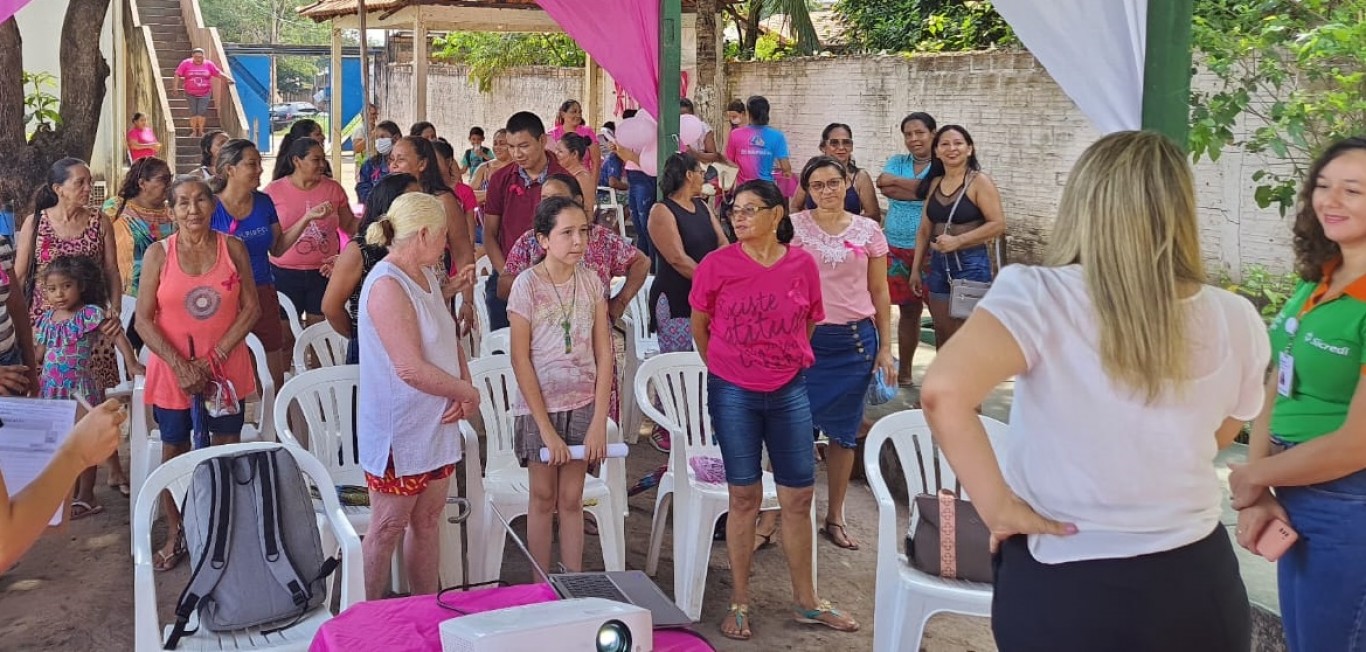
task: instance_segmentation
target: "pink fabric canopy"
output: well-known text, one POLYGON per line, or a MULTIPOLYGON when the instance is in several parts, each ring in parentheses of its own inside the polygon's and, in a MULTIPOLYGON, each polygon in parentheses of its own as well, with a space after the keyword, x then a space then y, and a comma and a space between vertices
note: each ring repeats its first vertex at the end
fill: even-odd
POLYGON ((536 0, 546 13, 595 60, 651 115, 658 115, 660 2, 656 0, 536 0))
POLYGON ((4 22, 13 16, 31 0, 0 0, 0 22, 4 22))

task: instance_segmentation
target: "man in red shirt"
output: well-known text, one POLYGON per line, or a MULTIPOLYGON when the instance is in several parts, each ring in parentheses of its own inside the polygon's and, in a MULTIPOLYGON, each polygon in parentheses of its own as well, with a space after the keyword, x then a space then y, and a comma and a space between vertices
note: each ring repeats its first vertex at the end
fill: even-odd
POLYGON ((532 112, 518 112, 510 117, 506 126, 506 139, 508 150, 514 164, 500 169, 492 175, 488 184, 484 210, 484 247, 495 271, 487 282, 485 299, 489 309, 489 331, 510 326, 506 314, 506 303, 497 296, 498 275, 505 273, 506 254, 523 234, 531 229, 536 209, 539 204, 542 184, 551 174, 568 173, 578 179, 584 188, 596 188, 589 171, 558 143, 548 150, 544 122, 532 112))

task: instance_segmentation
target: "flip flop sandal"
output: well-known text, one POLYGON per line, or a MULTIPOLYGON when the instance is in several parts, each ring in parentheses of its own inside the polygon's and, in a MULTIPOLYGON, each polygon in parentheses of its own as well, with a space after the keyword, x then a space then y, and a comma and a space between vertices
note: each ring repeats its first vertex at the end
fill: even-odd
POLYGON ((841 632, 851 632, 858 631, 859 625, 850 618, 850 625, 836 624, 824 619, 825 617, 846 618, 844 614, 834 609, 828 601, 821 601, 816 609, 806 610, 798 606, 794 607, 794 621, 800 624, 811 624, 822 625, 841 632))
POLYGON ((165 572, 175 568, 188 556, 188 552, 185 542, 183 532, 177 536, 177 541, 172 552, 168 554, 163 550, 157 551, 154 556, 154 562, 153 567, 155 572, 165 572))
POLYGON ((71 520, 80 520, 84 518, 102 513, 105 508, 101 505, 95 505, 93 506, 86 502, 77 500, 72 502, 72 511, 71 520))
POLYGON ((846 525, 826 522, 820 530, 821 534, 832 543, 838 547, 848 550, 859 550, 860 546, 848 536, 846 525), (834 533, 835 528, 839 530, 844 542, 842 543, 837 539, 834 533))
POLYGON ((110 484, 110 488, 116 491, 126 498, 130 498, 131 496, 130 484, 126 482, 122 483, 110 484))
POLYGON ((748 640, 752 638, 752 633, 749 627, 748 618, 748 604, 731 604, 727 612, 726 619, 733 619, 735 626, 735 632, 729 632, 723 627, 719 628, 722 635, 729 639, 738 640, 748 640))

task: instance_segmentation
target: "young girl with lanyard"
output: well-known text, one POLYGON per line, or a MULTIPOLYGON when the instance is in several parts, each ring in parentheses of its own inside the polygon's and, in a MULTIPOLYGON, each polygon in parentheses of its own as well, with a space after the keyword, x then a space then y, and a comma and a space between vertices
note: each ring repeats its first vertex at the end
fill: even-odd
POLYGON ((585 210, 568 197, 546 198, 537 208, 532 229, 546 253, 543 261, 516 276, 508 301, 513 369, 520 392, 514 407, 514 448, 522 466, 529 468, 530 490, 527 535, 530 551, 542 568, 551 563, 552 519, 558 514, 561 563, 571 571, 581 571, 584 539, 582 497, 588 467, 604 458, 614 355, 604 289, 595 274, 579 265, 587 243, 590 225, 585 210), (569 446, 584 445, 584 459, 572 460, 569 446), (545 462, 540 455, 543 448, 549 451, 545 462))

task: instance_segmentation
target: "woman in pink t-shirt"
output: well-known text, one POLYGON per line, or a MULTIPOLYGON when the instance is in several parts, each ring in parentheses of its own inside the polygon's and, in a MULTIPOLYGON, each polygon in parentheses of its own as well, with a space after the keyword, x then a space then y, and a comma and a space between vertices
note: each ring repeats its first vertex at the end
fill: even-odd
POLYGON ((323 320, 322 299, 332 267, 340 251, 339 231, 349 234, 355 234, 357 221, 350 207, 349 198, 340 184, 324 175, 326 160, 321 144, 309 138, 299 138, 281 155, 287 159, 275 181, 269 184, 264 191, 274 202, 281 229, 288 230, 301 220, 312 220, 306 230, 290 248, 278 256, 272 255, 270 259, 277 289, 288 297, 301 312, 306 313, 305 323, 309 325, 323 320))
POLYGON ((548 134, 550 142, 558 142, 567 134, 573 133, 588 139, 590 144, 582 158, 583 165, 587 167, 595 180, 601 167, 601 153, 600 148, 590 145, 596 142, 596 133, 593 128, 585 124, 580 103, 576 100, 570 99, 562 103, 558 109, 555 121, 555 126, 548 134))
POLYGON ((826 316, 816 328, 811 342, 815 357, 808 385, 814 426, 834 444, 827 450, 828 505, 822 533, 840 548, 858 550, 859 544, 846 531, 843 506, 856 456, 857 440, 863 419, 867 392, 874 373, 880 373, 885 383, 895 388, 898 373, 891 351, 890 300, 886 277, 888 245, 877 221, 848 212, 843 203, 851 182, 845 166, 830 156, 819 156, 807 163, 799 178, 803 192, 815 202, 816 208, 793 215, 794 245, 810 252, 818 261, 826 316))
POLYGON ((205 58, 205 51, 201 48, 195 48, 190 57, 182 61, 175 70, 175 78, 178 83, 183 83, 184 92, 189 106, 191 137, 200 138, 205 135, 206 117, 209 111, 214 79, 220 77, 226 84, 233 84, 234 80, 223 72, 214 62, 205 58))
POLYGON ((824 625, 840 631, 857 631, 858 623, 817 598, 813 575, 810 510, 814 492, 814 448, 811 413, 804 370, 814 362, 810 336, 818 323, 825 319, 819 270, 813 257, 801 248, 786 246, 793 236, 784 196, 773 182, 752 181, 737 188, 732 218, 738 243, 717 250, 705 257, 696 269, 689 297, 696 348, 708 367, 708 401, 712 430, 721 450, 728 487, 730 509, 726 533, 733 585, 731 604, 720 630, 728 639, 750 639, 749 584, 756 521, 763 495, 761 457, 766 446, 781 507, 790 517, 783 519, 784 549, 792 575, 796 621, 824 625))
POLYGON ((133 115, 131 127, 127 134, 127 146, 131 162, 154 156, 159 152, 161 146, 154 131, 149 127, 146 115, 139 112, 133 115))

